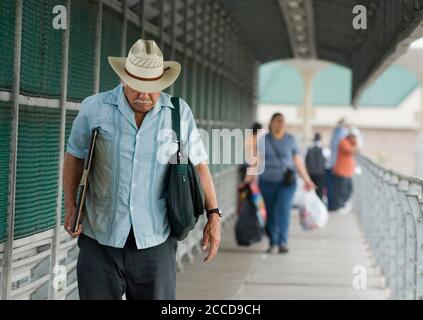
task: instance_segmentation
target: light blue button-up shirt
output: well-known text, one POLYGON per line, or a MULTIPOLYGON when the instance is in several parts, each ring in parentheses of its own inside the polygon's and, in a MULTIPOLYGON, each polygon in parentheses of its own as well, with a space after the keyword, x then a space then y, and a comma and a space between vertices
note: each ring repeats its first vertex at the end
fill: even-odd
MULTIPOLYGON (((166 184, 168 161, 176 150, 176 145, 171 129, 171 108, 174 108, 167 93, 162 92, 156 104, 146 115, 139 130, 135 121, 134 113, 127 100, 121 83, 115 89, 88 97, 82 101, 79 113, 73 123, 67 146, 67 152, 83 160, 87 155, 91 133, 94 128, 99 128, 93 162, 93 169, 86 201, 86 211, 83 221, 83 233, 104 245, 121 248, 125 245, 132 224, 138 249, 155 246, 165 241, 171 232, 167 218, 166 197, 167 189, 166 184)), ((185 101, 180 99, 182 154, 188 156, 193 165, 208 161, 208 157, 203 143, 198 132, 191 109, 185 101)))

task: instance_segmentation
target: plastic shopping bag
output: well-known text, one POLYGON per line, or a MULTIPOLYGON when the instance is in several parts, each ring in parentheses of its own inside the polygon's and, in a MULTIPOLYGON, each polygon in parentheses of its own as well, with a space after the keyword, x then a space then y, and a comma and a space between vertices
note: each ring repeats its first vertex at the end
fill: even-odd
POLYGON ((300 207, 304 206, 304 201, 305 193, 307 192, 304 187, 304 183, 302 179, 297 179, 297 187, 294 196, 293 203, 293 207, 298 208, 302 208, 300 207))
POLYGON ((311 230, 321 228, 327 224, 329 217, 327 209, 323 202, 318 197, 314 190, 305 191, 304 200, 304 204, 300 208, 300 221, 301 225, 304 230, 311 230))

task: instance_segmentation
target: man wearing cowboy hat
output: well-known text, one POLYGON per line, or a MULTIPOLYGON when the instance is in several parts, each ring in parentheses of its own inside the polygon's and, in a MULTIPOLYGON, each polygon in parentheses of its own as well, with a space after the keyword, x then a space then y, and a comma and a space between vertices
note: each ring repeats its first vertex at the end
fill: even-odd
MULTIPOLYGON (((163 55, 154 41, 140 39, 131 48, 127 58, 109 57, 109 63, 123 82, 112 90, 96 94, 83 100, 78 114, 74 121, 67 145, 64 167, 64 187, 66 214, 64 227, 72 237, 78 237, 79 254, 77 264, 79 294, 81 299, 121 299, 124 293, 127 299, 175 299, 175 259, 177 240, 171 233, 167 218, 165 181, 168 162, 163 160, 168 153, 161 153, 163 132, 171 128, 171 111, 173 107, 169 95, 161 91, 174 83, 180 73, 181 67, 177 61, 163 61, 163 55), (99 130, 96 145, 92 176, 85 204, 86 212, 82 223, 76 233, 72 232, 71 227, 75 217, 76 190, 83 172, 84 159, 88 152, 91 133, 95 127, 99 130)), ((217 252, 220 240, 220 213, 213 184, 207 163, 207 154, 199 136, 192 112, 187 103, 180 98, 181 132, 181 150, 197 168, 204 192, 208 221, 204 229, 202 245, 204 250, 209 249, 205 262, 211 261, 217 252), (183 130, 184 123, 187 130, 183 130)))

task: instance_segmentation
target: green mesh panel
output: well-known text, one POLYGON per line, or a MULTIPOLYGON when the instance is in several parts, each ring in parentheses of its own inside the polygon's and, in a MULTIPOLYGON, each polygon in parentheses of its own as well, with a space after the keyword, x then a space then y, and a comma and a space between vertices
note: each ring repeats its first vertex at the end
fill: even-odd
MULTIPOLYGON (((165 44, 164 44, 162 48, 160 48, 162 52, 164 60, 166 61, 171 59, 170 54, 171 56, 171 47, 169 45, 165 44)), ((170 94, 170 87, 163 89, 163 92, 170 94)), ((157 45, 160 47, 160 40, 158 43, 156 40, 157 45)))
POLYGON ((18 156, 17 163, 16 198, 15 238, 20 238, 52 228, 55 224, 56 201, 58 172, 58 152, 60 121, 59 109, 21 106, 19 120, 18 156))
POLYGON ((128 22, 127 29, 127 48, 126 55, 129 51, 129 50, 136 41, 140 39, 140 28, 128 22))
POLYGON ((196 90, 195 97, 195 102, 193 99, 193 104, 195 104, 195 116, 200 119, 202 118, 202 112, 201 101, 203 76, 202 74, 203 72, 203 68, 199 65, 201 64, 197 64, 195 90, 196 90))
POLYGON ((185 98, 188 103, 190 106, 195 117, 196 115, 197 117, 196 110, 196 104, 193 100, 193 72, 193 59, 188 57, 187 62, 187 66, 186 75, 182 74, 183 70, 183 67, 181 73, 182 78, 183 76, 187 77, 186 97, 185 98))
POLYGON ((96 25, 97 5, 95 1, 79 0, 73 0, 71 4, 70 36, 69 49, 68 92, 68 98, 75 101, 80 101, 86 97, 94 94, 94 71, 95 49, 95 39, 96 25))
POLYGON ((42 1, 36 0, 25 0, 23 7, 22 37, 21 76, 21 91, 31 95, 51 97, 59 97, 60 93, 60 87, 62 52, 62 30, 53 29, 52 22, 55 15, 52 11, 54 6, 59 4, 63 5, 65 1, 53 0, 46 0, 42 1))
POLYGON ((0 1, 0 30, 1 34, 0 49, 0 59, 1 63, 0 72, 0 89, 11 90, 12 85, 13 67, 14 38, 15 20, 15 1, 8 0, 6 1, 0 1))
POLYGON ((121 47, 122 23, 122 15, 118 14, 105 6, 103 10, 102 37, 101 46, 102 50, 101 55, 100 80, 100 91, 105 91, 113 89, 119 82, 119 77, 115 73, 109 64, 107 58, 109 56, 122 56, 120 51, 121 47))
POLYGON ((219 108, 220 104, 221 86, 221 78, 222 76, 215 72, 214 73, 214 81, 213 100, 213 109, 212 109, 214 113, 213 115, 213 119, 220 120, 222 120, 219 108))
POLYGON ((10 147, 11 121, 11 107, 10 103, 0 102, 0 182, 1 180, 0 187, 0 242, 2 242, 6 239, 7 233, 7 219, 8 197, 8 182, 10 147))
MULTIPOLYGON (((65 151, 66 149, 66 145, 68 141, 70 134, 73 122, 75 118, 78 113, 78 111, 74 110, 67 110, 66 114, 66 118, 65 137, 65 151)), ((62 195, 62 217, 61 221, 63 225, 64 222, 65 213, 64 200, 64 192, 62 195)))
POLYGON ((180 53, 175 51, 175 60, 181 64, 181 73, 176 81, 175 80, 174 87, 174 95, 177 96, 181 97, 184 99, 186 99, 186 97, 182 97, 182 87, 183 77, 185 76, 183 73, 183 54, 180 53))
POLYGON ((207 120, 208 120, 208 110, 207 110, 209 103, 208 104, 209 92, 209 74, 210 70, 207 68, 203 68, 204 74, 203 72, 202 85, 203 91, 201 91, 201 95, 203 96, 202 101, 201 110, 201 118, 207 120))

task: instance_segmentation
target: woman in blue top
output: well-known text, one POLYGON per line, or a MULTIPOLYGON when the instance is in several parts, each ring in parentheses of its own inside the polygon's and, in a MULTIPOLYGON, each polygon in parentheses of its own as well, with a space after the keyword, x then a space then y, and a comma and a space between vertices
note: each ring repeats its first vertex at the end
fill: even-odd
POLYGON ((269 131, 258 145, 260 160, 264 166, 261 174, 259 178, 259 185, 265 202, 267 213, 267 223, 266 230, 270 240, 270 245, 268 252, 273 253, 277 252, 282 253, 288 252, 287 242, 290 219, 290 213, 293 199, 296 188, 296 170, 304 180, 306 189, 315 188, 305 167, 304 163, 299 153, 297 143, 294 136, 285 131, 285 121, 284 116, 280 113, 275 113, 270 120, 269 131))

